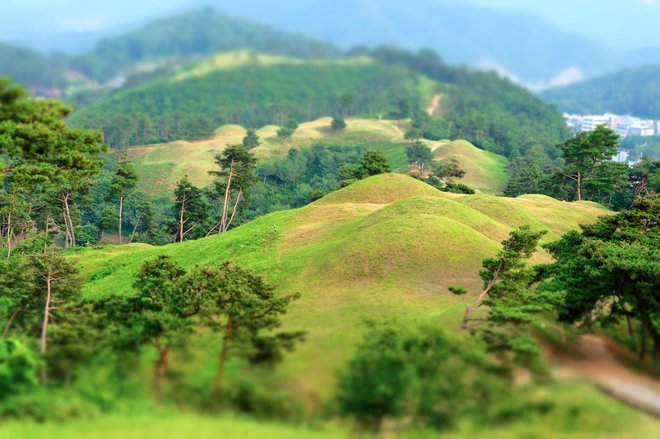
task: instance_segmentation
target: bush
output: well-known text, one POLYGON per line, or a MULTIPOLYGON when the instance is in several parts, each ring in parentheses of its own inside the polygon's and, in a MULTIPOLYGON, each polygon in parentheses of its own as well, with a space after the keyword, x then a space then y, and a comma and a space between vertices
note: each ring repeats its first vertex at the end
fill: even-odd
POLYGON ((396 324, 371 324, 355 355, 339 377, 338 394, 338 407, 341 414, 353 417, 363 429, 378 431, 385 419, 411 419, 413 423, 443 430, 452 428, 463 418, 469 416, 478 421, 486 421, 493 414, 498 401, 504 400, 510 393, 512 382, 508 369, 490 363, 482 345, 448 335, 439 327, 428 325, 410 329, 396 324))

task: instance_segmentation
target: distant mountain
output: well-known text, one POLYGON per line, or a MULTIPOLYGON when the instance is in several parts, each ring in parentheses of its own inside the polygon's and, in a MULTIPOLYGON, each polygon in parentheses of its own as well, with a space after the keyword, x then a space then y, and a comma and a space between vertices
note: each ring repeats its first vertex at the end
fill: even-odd
POLYGON ((491 9, 462 2, 443 2, 427 0, 319 0, 312 1, 294 0, 274 2, 270 0, 210 0, 217 9, 238 16, 250 17, 267 24, 334 43, 344 48, 356 45, 372 46, 391 43, 407 48, 430 48, 436 51, 448 62, 503 70, 529 84, 540 86, 553 83, 558 85, 607 72, 633 63, 637 65, 660 59, 660 50, 647 50, 641 58, 639 52, 621 53, 610 50, 598 43, 583 37, 563 32, 530 14, 491 9))
POLYGON ((304 57, 325 57, 337 54, 338 50, 329 44, 319 42, 310 38, 302 37, 245 20, 214 13, 210 8, 202 8, 195 11, 156 20, 136 30, 111 38, 101 40, 93 50, 74 59, 71 65, 93 78, 104 81, 112 78, 126 70, 150 62, 176 58, 181 60, 208 55, 220 51, 240 49, 249 49, 263 53, 304 57))
POLYGON ((46 57, 31 49, 10 45, 0 42, 0 76, 8 76, 20 83, 37 92, 41 91, 44 92, 49 89, 57 89, 66 83, 64 66, 64 62, 53 57, 46 57))
POLYGON ((571 113, 588 114, 600 114, 608 112, 625 115, 632 115, 645 118, 660 119, 660 66, 648 66, 636 69, 628 69, 596 78, 584 81, 568 86, 550 89, 542 93, 541 97, 547 101, 556 105, 563 111, 571 113))

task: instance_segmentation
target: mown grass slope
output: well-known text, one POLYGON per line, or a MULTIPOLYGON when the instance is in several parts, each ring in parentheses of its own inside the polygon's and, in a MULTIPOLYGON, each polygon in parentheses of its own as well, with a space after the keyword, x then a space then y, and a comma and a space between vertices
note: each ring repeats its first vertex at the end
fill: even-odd
MULTIPOLYGON (((217 129, 211 138, 193 142, 182 141, 131 148, 127 150, 137 169, 140 176, 138 189, 152 196, 169 197, 177 181, 186 175, 198 186, 206 186, 212 179, 208 172, 216 168, 214 158, 228 145, 240 143, 247 131, 239 125, 226 125, 217 129)), ((334 133, 330 130, 331 118, 325 117, 301 125, 290 139, 281 139, 277 137, 278 126, 269 125, 257 130, 262 144, 252 151, 262 160, 283 156, 290 148, 306 148, 318 144, 380 150, 387 157, 394 171, 407 173, 408 163, 405 151, 408 141, 404 139, 404 122, 391 120, 352 118, 347 119, 347 128, 340 133, 334 133)), ((479 149, 465 141, 428 142, 438 160, 456 159, 467 172, 463 182, 473 187, 479 192, 494 194, 502 193, 506 185, 506 169, 508 162, 504 157, 479 149)))
POLYGON ((430 142, 434 155, 437 160, 446 160, 455 159, 466 172, 465 176, 461 181, 480 192, 492 194, 499 194, 503 192, 506 187, 507 181, 507 174, 508 160, 504 157, 488 151, 480 149, 465 140, 430 142))
MULTIPOLYGON (((363 319, 396 314, 402 321, 435 319, 445 322, 449 328, 456 328, 463 308, 462 299, 452 296, 447 290, 448 285, 462 283, 476 293, 481 284, 478 274, 483 258, 493 256, 511 229, 522 224, 548 229, 552 238, 581 223, 590 222, 608 211, 597 206, 560 202, 546 197, 500 198, 487 195, 461 196, 443 193, 417 180, 399 174, 386 174, 364 180, 299 209, 272 213, 222 235, 161 247, 134 245, 83 250, 77 257, 85 279, 84 294, 97 297, 113 293, 130 294, 135 274, 143 261, 161 254, 168 254, 185 266, 215 264, 228 260, 262 273, 284 293, 301 292, 302 298, 294 304, 285 322, 286 328, 308 330, 308 340, 291 354, 279 370, 292 389, 312 399, 326 395, 332 388, 335 370, 345 362, 360 334, 363 319)), ((539 261, 547 257, 539 253, 539 261)))

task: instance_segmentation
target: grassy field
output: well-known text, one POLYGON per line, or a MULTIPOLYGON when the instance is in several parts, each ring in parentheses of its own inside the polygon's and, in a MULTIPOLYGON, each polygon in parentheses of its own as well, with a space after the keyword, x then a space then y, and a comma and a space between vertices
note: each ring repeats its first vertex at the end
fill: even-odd
MULTIPOLYGON (((186 175, 198 186, 204 186, 212 182, 208 172, 215 169, 214 158, 228 145, 240 143, 247 130, 237 125, 227 125, 217 129, 212 138, 192 142, 180 141, 163 144, 138 147, 128 149, 128 154, 135 164, 141 177, 138 189, 152 196, 169 197, 177 181, 186 175)), ((383 151, 395 172, 406 173, 408 164, 405 149, 408 142, 404 139, 405 123, 400 121, 356 118, 347 120, 347 129, 337 135, 330 130, 331 118, 327 117, 301 124, 292 137, 284 140, 277 137, 278 126, 268 125, 256 131, 263 143, 253 151, 262 160, 281 156, 292 148, 306 148, 318 143, 329 146, 352 146, 383 151)), ((505 158, 477 148, 465 141, 427 142, 434 151, 437 160, 456 158, 467 173, 462 181, 483 193, 501 194, 506 185, 506 168, 508 163, 505 158)))
MULTIPOLYGON (((212 264, 229 260, 263 273, 283 293, 301 292, 302 299, 294 303, 285 323, 286 328, 308 330, 307 341, 288 357, 279 372, 290 388, 309 400, 327 397, 333 387, 335 371, 345 362, 361 332, 363 319, 395 314, 403 321, 436 319, 456 329, 464 303, 446 290, 448 285, 462 283, 475 292, 481 285, 478 275, 482 259, 496 254, 500 243, 512 228, 524 223, 549 230, 551 238, 607 212, 598 206, 561 202, 545 197, 510 199, 485 195, 463 196, 443 193, 417 180, 399 174, 386 174, 361 181, 301 209, 272 213, 220 236, 163 247, 150 247, 143 244, 85 250, 76 255, 86 281, 84 292, 89 296, 100 296, 112 293, 130 294, 134 276, 143 260, 167 253, 186 266, 212 264)), ((539 254, 536 260, 547 260, 547 255, 539 254)))

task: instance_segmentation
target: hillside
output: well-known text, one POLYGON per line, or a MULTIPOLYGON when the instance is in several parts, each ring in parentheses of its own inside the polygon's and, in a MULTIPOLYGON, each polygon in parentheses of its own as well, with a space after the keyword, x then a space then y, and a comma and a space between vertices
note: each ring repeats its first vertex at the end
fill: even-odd
POLYGON ((33 90, 39 92, 60 87, 66 83, 64 72, 63 61, 58 63, 54 58, 48 58, 30 49, 10 45, 0 42, 0 76, 7 76, 33 90))
MULTIPOLYGON (((526 223, 551 230, 546 240, 554 239, 565 232, 608 212, 592 204, 564 203, 545 197, 500 198, 486 195, 462 196, 442 193, 423 183, 402 175, 387 174, 367 179, 334 193, 303 208, 270 214, 222 235, 161 247, 134 245, 84 250, 78 257, 85 280, 84 293, 96 297, 112 293, 130 294, 134 274, 143 261, 160 254, 168 254, 186 266, 230 260, 263 273, 282 293, 301 292, 303 298, 295 303, 284 325, 288 328, 303 328, 309 331, 308 340, 287 359, 280 372, 291 388, 308 398, 329 393, 336 368, 346 359, 359 336, 362 319, 396 312, 403 320, 433 318, 446 322, 449 328, 456 328, 463 308, 463 301, 447 292, 448 284, 463 283, 474 291, 481 285, 478 273, 482 259, 497 252, 500 242, 513 227, 526 223)), ((195 370, 202 377, 210 371, 195 370)))
POLYGON ((596 78, 583 81, 569 86, 550 89, 541 93, 541 97, 548 102, 557 105, 563 112, 582 114, 599 114, 610 113, 654 119, 660 118, 660 66, 647 66, 636 69, 628 69, 596 78))
POLYGON ((248 126, 281 125, 290 120, 303 121, 338 113, 407 116, 411 108, 430 100, 438 85, 418 74, 412 73, 404 67, 380 63, 363 56, 333 60, 311 60, 269 55, 256 55, 246 51, 222 53, 188 65, 180 70, 133 87, 128 87, 107 98, 75 112, 70 121, 72 125, 103 129, 110 146, 122 146, 182 139, 206 138, 217 126, 232 123, 248 126))
MULTIPOLYGON (((290 148, 310 148, 317 145, 355 150, 358 154, 367 149, 375 149, 384 152, 396 172, 406 173, 408 164, 404 150, 410 141, 404 140, 402 125, 395 121, 351 118, 347 119, 347 129, 338 134, 329 131, 330 117, 301 124, 290 140, 281 140, 276 136, 277 127, 266 126, 256 131, 263 143, 253 150, 262 163, 271 161, 275 158, 284 157, 290 148)), ((140 173, 139 189, 150 195, 158 197, 169 197, 177 181, 187 174, 197 186, 205 186, 213 180, 207 172, 215 168, 214 157, 228 145, 240 143, 246 132, 245 128, 235 125, 228 125, 217 129, 210 139, 192 142, 182 141, 131 148, 126 151, 140 173)), ((457 159, 467 173, 462 181, 480 192, 495 194, 502 193, 506 185, 506 171, 508 164, 506 158, 477 148, 465 141, 426 141, 438 160, 457 159)))
POLYGON ((81 70, 94 79, 105 81, 134 69, 141 65, 145 68, 148 63, 161 62, 165 60, 186 59, 208 55, 220 51, 247 49, 264 53, 302 57, 324 57, 336 55, 338 51, 330 45, 255 23, 246 19, 239 19, 216 13, 206 8, 156 20, 144 26, 118 36, 101 40, 93 50, 77 57, 72 60, 72 67, 81 70))

